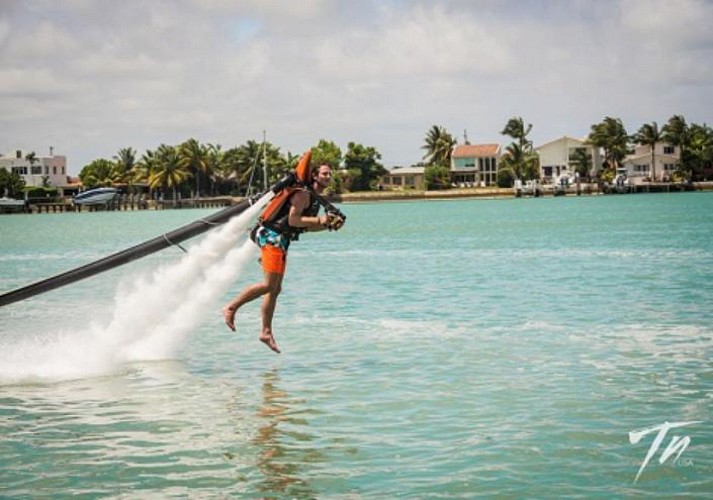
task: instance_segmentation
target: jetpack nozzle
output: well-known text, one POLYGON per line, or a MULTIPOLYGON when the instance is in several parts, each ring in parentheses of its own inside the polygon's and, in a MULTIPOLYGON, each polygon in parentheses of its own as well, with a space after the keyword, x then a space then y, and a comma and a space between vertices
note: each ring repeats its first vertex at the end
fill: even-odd
POLYGON ((296 178, 294 172, 290 172, 287 174, 271 188, 272 192, 276 194, 288 187, 292 185, 296 182, 296 178))

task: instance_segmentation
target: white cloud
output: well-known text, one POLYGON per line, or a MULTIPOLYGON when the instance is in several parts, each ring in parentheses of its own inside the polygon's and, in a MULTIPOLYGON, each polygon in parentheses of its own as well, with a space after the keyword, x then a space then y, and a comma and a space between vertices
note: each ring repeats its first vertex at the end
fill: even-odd
POLYGON ((693 0, 669 1, 596 0, 524 2, 421 1, 305 0, 299 2, 203 0, 131 2, 24 0, 0 4, 0 106, 1 150, 40 150, 49 143, 68 158, 73 174, 95 157, 111 157, 120 147, 151 148, 192 137, 230 147, 259 137, 266 128, 269 140, 286 151, 300 152, 324 137, 344 146, 351 140, 377 147, 387 165, 419 161, 424 133, 434 124, 445 125, 455 136, 467 129, 470 140, 507 142, 498 132, 510 116, 521 116, 533 125, 533 139, 539 143, 564 134, 583 135, 606 115, 621 117, 630 130, 653 120, 664 122, 672 113, 684 114, 689 122, 710 122, 713 109, 713 38, 708 27, 713 24, 713 3, 693 0))
POLYGON ((321 73, 349 79, 379 78, 397 76, 442 75, 483 74, 500 73, 511 66, 513 60, 508 46, 499 39, 497 34, 470 15, 447 11, 438 4, 433 6, 417 6, 410 12, 401 12, 392 8, 381 9, 374 25, 360 26, 343 32, 335 33, 317 48, 318 69, 321 73))
POLYGON ((60 57, 66 54, 79 49, 79 46, 74 37, 65 30, 52 22, 48 21, 43 21, 36 25, 31 25, 21 32, 15 31, 14 36, 9 42, 7 51, 8 56, 16 60, 25 59, 31 64, 32 60, 38 58, 45 59, 55 57, 60 57))

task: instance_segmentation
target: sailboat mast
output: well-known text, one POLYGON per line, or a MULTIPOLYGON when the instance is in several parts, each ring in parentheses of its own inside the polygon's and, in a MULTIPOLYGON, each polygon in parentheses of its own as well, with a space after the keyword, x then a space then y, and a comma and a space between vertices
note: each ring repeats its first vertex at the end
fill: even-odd
POLYGON ((266 192, 268 189, 268 173, 267 169, 266 146, 266 132, 267 131, 263 130, 263 162, 264 184, 264 191, 266 192))

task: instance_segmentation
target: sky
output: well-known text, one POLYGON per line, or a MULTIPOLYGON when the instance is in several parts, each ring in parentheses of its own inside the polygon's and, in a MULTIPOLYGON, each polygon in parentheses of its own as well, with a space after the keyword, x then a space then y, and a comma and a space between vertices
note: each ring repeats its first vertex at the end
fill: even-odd
POLYGON ((227 149, 264 137, 284 153, 300 154, 324 139, 335 142, 345 152, 350 141, 376 148, 387 168, 421 162, 425 135, 433 125, 442 126, 460 142, 509 144, 510 139, 500 133, 510 117, 521 117, 533 126, 529 137, 536 146, 565 135, 582 138, 606 116, 621 118, 629 134, 653 120, 661 126, 674 114, 684 115, 688 123, 712 123, 713 114, 713 0, 413 0, 0 0, 0 153, 20 151, 47 155, 52 145, 55 154, 66 156, 69 173, 76 176, 83 166, 98 158, 110 159, 122 148, 133 147, 139 155, 162 144, 176 145, 191 138, 227 149))

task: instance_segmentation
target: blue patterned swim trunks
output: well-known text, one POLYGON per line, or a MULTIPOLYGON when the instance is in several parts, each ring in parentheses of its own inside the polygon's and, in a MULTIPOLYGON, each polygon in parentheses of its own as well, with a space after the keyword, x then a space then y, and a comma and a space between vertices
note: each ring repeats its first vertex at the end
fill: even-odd
POLYGON ((262 249, 265 245, 270 245, 281 249, 287 252, 290 244, 290 238, 287 236, 272 229, 262 226, 258 226, 251 236, 252 240, 262 249))

